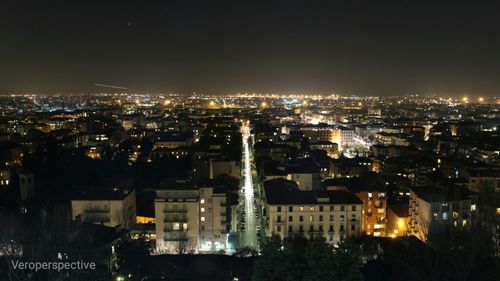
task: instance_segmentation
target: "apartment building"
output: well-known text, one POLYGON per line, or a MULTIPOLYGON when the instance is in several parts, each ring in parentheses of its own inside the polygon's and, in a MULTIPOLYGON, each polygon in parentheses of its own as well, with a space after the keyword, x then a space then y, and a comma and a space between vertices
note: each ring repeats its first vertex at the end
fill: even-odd
POLYGON ((321 171, 319 166, 309 158, 307 159, 297 160, 292 163, 287 163, 283 166, 276 162, 270 161, 265 162, 261 167, 261 172, 264 180, 269 180, 281 178, 293 181, 297 184, 300 190, 316 190, 321 188, 321 171))
POLYGON ((355 131, 355 130, 344 127, 339 127, 333 131, 331 137, 331 141, 338 144, 339 146, 339 150, 341 150, 345 147, 350 145, 354 143, 355 131))
POLYGON ((226 194, 212 187, 197 187, 188 182, 177 182, 173 183, 162 183, 157 191, 157 198, 155 202, 156 234, 156 249, 158 253, 186 253, 215 252, 228 249, 227 239, 228 227, 227 215, 226 194))
POLYGON ((306 191, 300 190, 295 182, 282 179, 277 179, 264 182, 265 196, 264 200, 266 217, 266 235, 276 234, 283 238, 294 236, 302 236, 306 237, 317 236, 323 236, 330 243, 335 244, 346 238, 359 236, 361 232, 361 221, 362 201, 357 198, 354 194, 346 191, 327 191, 313 190, 306 191))
POLYGON ((484 170, 474 169, 466 172, 466 176, 468 177, 469 185, 469 189, 476 192, 480 192, 482 188, 492 188, 496 192, 500 192, 500 172, 497 170, 484 170))
POLYGON ((106 189, 90 190, 71 200, 72 216, 74 220, 79 219, 84 222, 99 224, 112 227, 120 226, 126 229, 130 229, 134 226, 136 219, 136 194, 134 190, 128 189, 115 188, 111 189, 106 189))
POLYGON ((317 125, 308 125, 302 126, 300 127, 300 131, 304 134, 305 138, 309 140, 311 142, 318 142, 331 141, 332 139, 332 135, 335 129, 334 126, 325 124, 326 123, 321 123, 317 125))
POLYGON ((210 177, 211 179, 215 178, 220 175, 225 174, 239 179, 240 178, 241 170, 240 166, 241 162, 241 159, 235 159, 221 158, 218 158, 214 159, 210 159, 210 163, 209 167, 210 171, 210 177))
POLYGON ((413 235, 423 241, 427 241, 432 235, 437 235, 450 228, 466 228, 470 226, 472 218, 476 210, 475 195, 471 192, 463 188, 455 187, 449 190, 442 190, 435 187, 423 187, 419 188, 413 188, 410 193, 409 202, 408 234, 413 235))
POLYGON ((386 190, 385 186, 379 184, 375 181, 364 180, 363 178, 339 178, 335 179, 328 179, 323 182, 325 189, 330 191, 341 190, 348 191, 355 194, 363 203, 362 207, 361 226, 361 230, 365 235, 382 236, 386 236, 386 227, 387 217, 386 213, 387 209, 386 190))

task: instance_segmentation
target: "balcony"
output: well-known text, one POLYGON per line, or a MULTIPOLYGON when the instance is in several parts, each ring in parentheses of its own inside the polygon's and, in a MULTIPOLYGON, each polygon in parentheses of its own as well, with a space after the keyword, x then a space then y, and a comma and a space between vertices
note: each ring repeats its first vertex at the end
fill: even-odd
POLYGON ((188 221, 187 217, 176 217, 178 218, 170 217, 165 217, 163 221, 166 223, 173 222, 175 222, 184 223, 188 221))
POLYGON ((186 208, 172 208, 168 209, 166 208, 162 211, 165 213, 187 213, 188 211, 188 209, 186 208))

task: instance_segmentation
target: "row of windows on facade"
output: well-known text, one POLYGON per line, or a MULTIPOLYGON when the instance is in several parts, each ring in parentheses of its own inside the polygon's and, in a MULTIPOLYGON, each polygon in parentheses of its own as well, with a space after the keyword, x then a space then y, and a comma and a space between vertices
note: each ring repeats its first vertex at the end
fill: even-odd
MULTIPOLYGON (((324 217, 323 215, 319 215, 318 217, 318 221, 322 222, 324 217)), ((282 222, 282 217, 283 216, 279 215, 277 217, 277 222, 282 222)), ((304 216, 300 215, 302 216, 299 216, 299 222, 303 222, 304 220, 304 216)), ((314 221, 314 216, 310 214, 309 219, 310 222, 314 221)), ((329 221, 334 221, 334 215, 330 215, 329 217, 329 221)), ((340 215, 340 221, 343 222, 345 218, 345 216, 344 215, 340 215)), ((288 216, 288 220, 289 222, 293 222, 293 216, 288 216)), ((356 214, 352 214, 352 219, 356 219, 356 214)))
MULTIPOLYGON (((333 225, 329 225, 329 227, 328 231, 332 233, 336 232, 333 225)), ((309 225, 309 232, 315 232, 315 230, 314 225, 309 225)), ((299 225, 298 232, 304 232, 304 227, 303 225, 299 225)), ((324 230, 323 225, 319 225, 318 228, 318 232, 323 232, 324 230)), ((294 232, 294 229, 292 225, 288 226, 288 232, 294 232)), ((345 227, 344 225, 340 225, 339 230, 341 232, 345 231, 345 227)), ((277 232, 281 232, 282 231, 282 227, 281 226, 277 226, 276 229, 277 232)), ((351 225, 351 231, 355 231, 356 229, 356 225, 351 225)))
MULTIPOLYGON (((314 211, 317 210, 320 212, 325 211, 325 210, 324 206, 319 206, 319 208, 317 208, 314 206, 310 206, 308 210, 310 211, 314 211)), ((301 212, 305 211, 304 206, 299 206, 299 211, 301 212)), ((293 206, 288 206, 288 212, 293 212, 293 206)), ((282 212, 283 208, 280 206, 277 207, 277 212, 282 212)), ((345 205, 341 205, 340 207, 340 211, 345 211, 345 205)), ((334 211, 334 206, 332 205, 329 206, 329 211, 334 211)), ((356 205, 352 205, 351 208, 352 211, 356 211, 356 205)))
MULTIPOLYGON (((201 198, 203 199, 200 199, 200 204, 205 204, 206 200, 205 202, 205 199, 201 198)), ((212 203, 212 199, 210 198, 208 198, 207 203, 212 203)), ((223 200, 221 200, 220 203, 222 205, 224 205, 226 202, 223 200)))
MULTIPOLYGON (((451 202, 449 205, 449 203, 435 204, 431 204, 431 211, 436 212, 437 212, 440 210, 445 211, 449 211, 450 209, 450 205, 451 203, 451 209, 454 210, 458 210, 462 207, 463 208, 467 208, 469 207, 469 203, 468 201, 465 201, 461 202, 451 202)), ((475 210, 475 205, 470 205, 471 209, 471 211, 475 210)))
MULTIPOLYGON (((449 217, 448 212, 442 212, 441 216, 442 220, 448 220, 449 217)), ((460 216, 458 212, 452 212, 452 218, 455 220, 457 220, 460 216)), ((433 213, 433 219, 438 221, 439 217, 438 213, 433 213)), ((467 220, 467 215, 466 213, 462 213, 462 216, 461 216, 464 220, 464 222, 466 218, 467 220)))
MULTIPOLYGON (((187 205, 185 204, 180 204, 180 208, 178 204, 173 204, 172 210, 173 209, 185 209, 187 205)), ((200 204, 205 204, 205 199, 200 199, 200 204)), ((210 197, 207 201, 207 203, 212 203, 212 199, 210 197)), ((221 205, 225 204, 225 202, 223 201, 221 201, 221 205)))

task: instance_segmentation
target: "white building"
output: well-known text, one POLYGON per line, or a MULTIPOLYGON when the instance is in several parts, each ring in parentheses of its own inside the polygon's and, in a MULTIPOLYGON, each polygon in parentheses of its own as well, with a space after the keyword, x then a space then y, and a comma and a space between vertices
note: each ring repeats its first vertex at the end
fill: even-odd
POLYGON ((265 195, 266 231, 266 235, 276 234, 283 238, 294 236, 300 236, 309 237, 319 235, 324 237, 328 243, 336 244, 343 239, 350 237, 356 237, 360 235, 361 231, 361 221, 362 201, 357 198, 354 194, 346 191, 305 191, 299 190, 294 182, 281 179, 277 179, 264 182, 265 195))
POLYGON ((158 253, 184 253, 215 252, 228 249, 227 238, 228 227, 226 201, 226 193, 216 191, 211 187, 202 187, 198 188, 186 183, 179 183, 173 186, 160 186, 161 189, 157 190, 157 198, 155 202, 156 232, 156 249, 158 253))
POLYGON ((338 149, 341 150, 347 146, 354 144, 355 130, 346 128, 344 127, 339 127, 332 132, 332 136, 330 141, 338 144, 338 149))
POLYGON ((121 226, 122 228, 129 229, 134 226, 136 218, 136 194, 134 190, 115 188, 113 189, 91 190, 82 194, 71 201, 72 213, 73 219, 79 219, 84 222, 99 224, 112 227, 121 226))

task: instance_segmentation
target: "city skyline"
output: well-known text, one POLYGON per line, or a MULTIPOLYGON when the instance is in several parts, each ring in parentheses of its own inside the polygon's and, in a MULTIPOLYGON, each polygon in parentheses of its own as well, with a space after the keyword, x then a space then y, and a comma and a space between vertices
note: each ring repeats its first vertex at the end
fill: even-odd
POLYGON ((500 281, 500 78, 500 10, 494 2, 370 0, 164 1, 115 0, 103 1, 5 1, 0 8, 0 280, 187 281, 211 280, 240 281, 478 281, 500 281))

